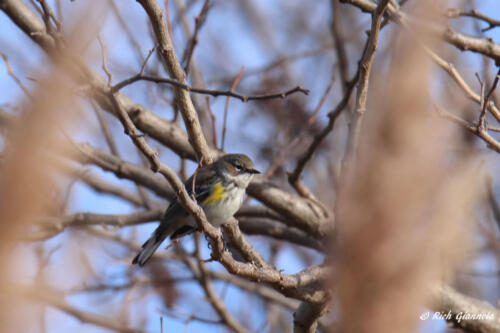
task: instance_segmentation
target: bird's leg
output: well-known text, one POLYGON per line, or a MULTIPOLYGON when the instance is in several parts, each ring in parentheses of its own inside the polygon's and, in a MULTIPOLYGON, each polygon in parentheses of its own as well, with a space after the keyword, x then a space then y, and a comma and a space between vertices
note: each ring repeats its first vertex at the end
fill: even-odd
POLYGON ((230 252, 228 245, 228 244, 225 240, 222 234, 219 236, 221 241, 223 245, 222 253, 223 252, 227 251, 230 252))
POLYGON ((208 247, 211 251, 212 249, 212 248, 210 240, 208 236, 208 234, 207 236, 204 232, 203 234, 208 244, 208 247))
MULTIPOLYGON (((229 251, 228 245, 224 238, 222 234, 218 236, 220 241, 223 245, 222 251, 221 252, 229 251)), ((212 250, 212 246, 209 238, 208 235, 204 234, 205 238, 207 241, 209 249, 212 250)))

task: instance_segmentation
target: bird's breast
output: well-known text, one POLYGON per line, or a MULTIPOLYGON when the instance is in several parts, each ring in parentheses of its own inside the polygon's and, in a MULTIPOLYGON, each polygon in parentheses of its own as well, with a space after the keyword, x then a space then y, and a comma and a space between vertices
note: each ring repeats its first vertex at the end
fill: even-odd
POLYGON ((223 224, 236 213, 242 204, 244 198, 245 190, 236 186, 229 185, 220 200, 215 201, 203 206, 207 218, 211 224, 217 227, 223 224))

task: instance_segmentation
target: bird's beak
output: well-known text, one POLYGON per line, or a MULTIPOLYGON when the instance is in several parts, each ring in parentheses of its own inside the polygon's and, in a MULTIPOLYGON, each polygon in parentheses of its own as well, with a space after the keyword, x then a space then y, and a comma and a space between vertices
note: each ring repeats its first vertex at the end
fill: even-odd
POLYGON ((251 174, 260 174, 261 172, 255 169, 252 169, 248 170, 251 174))

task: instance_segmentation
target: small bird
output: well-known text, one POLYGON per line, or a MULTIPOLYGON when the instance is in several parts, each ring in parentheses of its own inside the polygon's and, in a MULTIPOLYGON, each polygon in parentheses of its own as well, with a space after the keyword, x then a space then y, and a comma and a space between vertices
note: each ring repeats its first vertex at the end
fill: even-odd
MULTIPOLYGON (((219 227, 230 219, 238 210, 242 204, 246 189, 255 174, 261 173, 254 168, 254 164, 250 158, 243 154, 228 154, 221 157, 213 163, 200 168, 186 181, 184 185, 188 194, 192 197, 193 191, 193 180, 194 182, 194 197, 204 211, 208 221, 215 227, 219 227)), ((198 230, 197 223, 179 203, 176 196, 170 203, 160 224, 149 239, 144 243, 141 250, 133 260, 132 264, 144 265, 168 236, 173 240, 198 230)))

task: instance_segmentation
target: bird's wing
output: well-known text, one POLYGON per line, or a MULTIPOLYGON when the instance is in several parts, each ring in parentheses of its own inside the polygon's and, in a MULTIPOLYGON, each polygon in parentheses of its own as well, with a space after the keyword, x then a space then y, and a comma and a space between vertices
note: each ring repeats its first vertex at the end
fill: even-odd
MULTIPOLYGON (((179 203, 177 197, 174 197, 166 211, 164 216, 160 224, 149 239, 143 244, 142 249, 133 260, 134 264, 144 265, 154 253, 168 235, 173 239, 183 236, 196 230, 196 226, 193 226, 186 223, 185 218, 189 215, 179 203)), ((217 200, 221 186, 212 186, 216 180, 216 172, 210 168, 205 167, 199 169, 192 177, 188 179, 184 185, 188 194, 191 196, 193 193, 193 187, 197 202, 202 203, 206 200, 217 200)))
MULTIPOLYGON (((203 167, 198 169, 198 171, 186 181, 184 185, 189 196, 192 196, 193 190, 193 181, 194 185, 195 197, 197 202, 201 203, 211 196, 213 189, 213 185, 215 181, 216 173, 212 168, 203 167)), ((177 230, 170 230, 172 222, 177 219, 188 216, 188 214, 179 203, 176 195, 171 201, 160 224, 156 230, 155 233, 158 238, 162 237, 167 237, 177 230)))
POLYGON ((185 185, 187 192, 191 197, 193 193, 193 181, 194 183, 195 198, 198 203, 202 203, 212 194, 217 175, 215 170, 211 168, 204 167, 197 170, 198 171, 186 181, 185 185))

